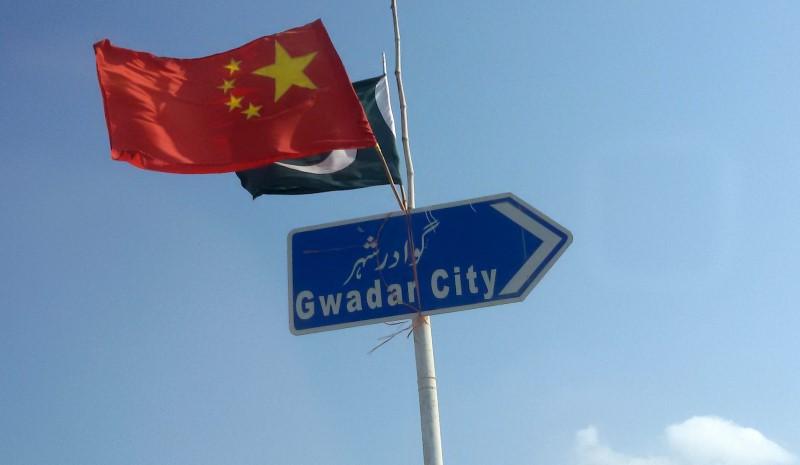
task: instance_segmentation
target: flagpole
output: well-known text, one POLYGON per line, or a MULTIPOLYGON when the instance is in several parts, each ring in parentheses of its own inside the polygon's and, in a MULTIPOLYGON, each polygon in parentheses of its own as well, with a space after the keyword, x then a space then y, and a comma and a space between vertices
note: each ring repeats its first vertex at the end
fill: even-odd
MULTIPOLYGON (((437 389, 430 318, 419 314, 414 319, 412 326, 413 330, 418 390, 423 451, 424 465, 443 465, 437 389)), ((407 111, 405 95, 402 80, 399 25, 396 0, 391 0, 394 30, 396 65, 395 74, 400 105, 402 138, 407 177, 407 212, 415 208, 415 196, 414 173, 408 134, 407 111)))
POLYGON ((396 0, 391 0, 391 7, 393 15, 394 32, 395 40, 395 49, 396 63, 395 74, 400 105, 402 137, 401 139, 404 153, 407 177, 408 193, 408 204, 409 208, 415 208, 414 171, 408 134, 407 109, 405 95, 402 80, 402 72, 400 48, 400 36, 396 0))

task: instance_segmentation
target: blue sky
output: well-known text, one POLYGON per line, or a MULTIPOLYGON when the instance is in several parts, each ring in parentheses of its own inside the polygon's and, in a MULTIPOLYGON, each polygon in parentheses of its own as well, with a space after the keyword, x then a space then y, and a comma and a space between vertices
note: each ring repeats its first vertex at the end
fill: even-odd
MULTIPOLYGON (((432 2, 400 3, 405 77, 419 206, 511 191, 573 231, 574 243, 524 303, 433 317, 445 463, 455 464, 680 465, 767 465, 797 463, 800 450, 798 343, 800 254, 800 86, 800 7, 794 2, 505 2, 501 5, 467 0, 456 5, 432 2)), ((25 2, 6 7, 0 22, 0 126, 3 165, 0 182, 0 464, 289 464, 422 463, 413 346, 408 339, 396 339, 371 355, 367 351, 392 328, 376 325, 300 337, 289 334, 286 307, 286 234, 293 228, 390 211, 396 207, 389 188, 293 197, 250 198, 233 175, 180 176, 149 172, 110 160, 91 44, 106 37, 121 46, 177 57, 202 56, 232 48, 253 39, 322 17, 353 81, 380 73, 380 53, 393 51, 389 2, 25 2)))

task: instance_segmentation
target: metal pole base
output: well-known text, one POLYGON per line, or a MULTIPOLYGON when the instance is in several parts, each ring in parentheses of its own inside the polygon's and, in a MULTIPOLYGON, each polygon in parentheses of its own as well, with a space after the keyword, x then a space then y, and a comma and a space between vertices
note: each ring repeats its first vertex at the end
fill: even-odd
POLYGON ((423 447, 424 465, 443 465, 439 416, 437 388, 431 330, 429 317, 419 316, 415 318, 413 331, 419 398, 420 413, 423 447))

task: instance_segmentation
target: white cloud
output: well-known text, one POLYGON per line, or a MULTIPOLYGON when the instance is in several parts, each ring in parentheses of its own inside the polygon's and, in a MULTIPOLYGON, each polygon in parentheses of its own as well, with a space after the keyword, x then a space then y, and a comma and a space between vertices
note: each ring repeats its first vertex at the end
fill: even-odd
POLYGON ((668 426, 665 430, 666 442, 670 449, 667 456, 642 456, 628 455, 614 450, 600 441, 597 429, 592 426, 577 432, 575 439, 578 465, 791 465, 797 462, 794 456, 756 430, 740 426, 730 421, 715 417, 706 416, 691 418, 681 423, 668 426))
POLYGON ((608 447, 599 442, 597 429, 591 426, 577 432, 576 439, 579 465, 674 465, 668 459, 660 457, 637 457, 625 455, 614 451, 608 447))
POLYGON ((786 465, 794 463, 795 459, 791 454, 767 438, 757 430, 740 426, 732 422, 716 417, 693 417, 682 423, 669 426, 666 430, 667 439, 672 449, 689 463, 700 465, 786 465))

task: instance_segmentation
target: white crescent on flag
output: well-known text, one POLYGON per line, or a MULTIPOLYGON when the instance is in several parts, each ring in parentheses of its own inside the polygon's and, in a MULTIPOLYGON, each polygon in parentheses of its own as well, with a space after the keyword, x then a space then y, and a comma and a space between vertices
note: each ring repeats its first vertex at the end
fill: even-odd
POLYGON ((322 160, 318 163, 311 165, 297 165, 281 162, 276 162, 276 164, 286 168, 307 173, 320 175, 333 173, 341 170, 352 164, 356 157, 357 149, 338 149, 331 152, 322 160))

